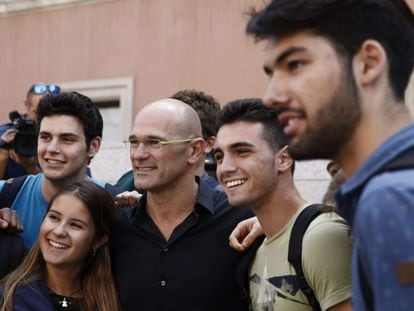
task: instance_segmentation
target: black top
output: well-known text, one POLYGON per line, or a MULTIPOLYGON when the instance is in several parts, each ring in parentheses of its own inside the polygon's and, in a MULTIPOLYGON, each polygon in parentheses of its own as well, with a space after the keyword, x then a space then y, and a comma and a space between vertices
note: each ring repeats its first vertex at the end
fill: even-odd
POLYGON ((24 258, 27 252, 26 248, 25 250, 23 239, 19 235, 15 234, 7 233, 6 231, 0 230, 0 279, 1 279, 16 268, 19 267, 18 266, 24 258))
POLYGON ((229 247, 228 236, 238 222, 253 215, 250 209, 233 208, 229 207, 225 194, 209 188, 205 183, 201 181, 194 210, 181 224, 176 227, 168 242, 162 235, 146 211, 146 193, 141 199, 138 205, 132 211, 124 210, 120 212, 119 222, 113 235, 112 256, 115 277, 123 306, 127 310, 175 310, 197 310, 201 311, 238 310, 247 310, 247 305, 242 299, 241 294, 236 282, 235 268, 242 255, 229 247))
MULTIPOLYGON (((52 297, 50 293, 44 280, 39 280, 17 287, 15 293, 13 297, 13 310, 18 311, 55 311, 52 297)), ((4 293, 4 287, 0 285, 0 300, 2 300, 4 293)))

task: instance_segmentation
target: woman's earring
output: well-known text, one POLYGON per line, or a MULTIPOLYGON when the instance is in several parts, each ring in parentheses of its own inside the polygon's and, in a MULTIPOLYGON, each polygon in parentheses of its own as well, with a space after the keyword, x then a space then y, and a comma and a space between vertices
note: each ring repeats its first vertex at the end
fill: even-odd
POLYGON ((95 248, 91 248, 91 255, 94 257, 96 254, 96 249, 95 248))

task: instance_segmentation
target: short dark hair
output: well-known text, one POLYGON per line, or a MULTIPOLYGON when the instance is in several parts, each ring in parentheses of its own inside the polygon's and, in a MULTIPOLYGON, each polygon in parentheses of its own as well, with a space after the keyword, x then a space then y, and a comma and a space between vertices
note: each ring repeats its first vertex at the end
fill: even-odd
POLYGON ((376 40, 382 44, 386 52, 390 66, 389 73, 389 80, 394 95, 397 100, 403 100, 405 91, 414 65, 414 15, 404 0, 274 0, 259 12, 253 12, 246 29, 247 33, 252 34, 258 39, 279 38, 302 31, 308 31, 313 34, 323 36, 331 42, 337 52, 344 60, 346 64, 350 64, 352 58, 358 51, 364 41, 368 39, 376 40))
POLYGON ((277 120, 278 110, 272 107, 267 106, 262 103, 261 99, 255 98, 251 98, 249 99, 243 99, 231 101, 222 108, 218 115, 218 124, 219 128, 224 125, 242 121, 255 123, 257 122, 263 124, 263 137, 264 139, 274 151, 278 151, 289 143, 288 137, 284 134, 282 125, 277 120))
POLYGON ((216 116, 220 109, 220 105, 215 98, 203 92, 191 89, 179 91, 170 97, 179 100, 185 103, 193 108, 197 113, 200 119, 202 128, 202 135, 204 139, 208 139, 209 137, 217 135, 218 127, 216 123, 216 116))
POLYGON ((65 115, 72 116, 80 120, 84 128, 84 131, 87 148, 89 149, 90 142, 97 137, 102 137, 103 125, 103 120, 101 114, 95 104, 88 97, 76 92, 64 92, 57 94, 48 93, 40 99, 37 109, 37 123, 39 127, 44 116, 45 117, 56 115, 65 115))

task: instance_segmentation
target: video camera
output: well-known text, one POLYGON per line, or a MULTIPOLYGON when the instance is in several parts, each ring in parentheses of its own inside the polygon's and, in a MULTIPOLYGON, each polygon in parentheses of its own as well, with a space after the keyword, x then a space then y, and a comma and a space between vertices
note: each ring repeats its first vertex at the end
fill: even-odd
POLYGON ((14 128, 18 130, 14 139, 12 146, 17 155, 24 157, 34 157, 37 153, 37 133, 36 129, 35 122, 29 119, 22 115, 17 111, 13 111, 9 113, 9 117, 12 122, 14 128))

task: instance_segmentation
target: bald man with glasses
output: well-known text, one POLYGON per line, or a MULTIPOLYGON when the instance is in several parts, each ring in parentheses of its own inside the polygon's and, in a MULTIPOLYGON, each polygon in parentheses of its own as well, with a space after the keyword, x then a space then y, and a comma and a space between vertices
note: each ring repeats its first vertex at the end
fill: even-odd
POLYGON ((205 142, 202 137, 200 120, 195 110, 183 102, 173 99, 165 99, 150 104, 143 108, 136 117, 131 135, 128 139, 135 187, 145 190, 142 199, 131 209, 122 209, 118 225, 115 230, 112 251, 114 272, 123 306, 126 310, 247 310, 247 301, 244 301, 236 282, 235 268, 242 256, 228 246, 228 235, 238 222, 252 215, 250 210, 231 209, 224 194, 209 187, 196 176, 196 165, 203 152, 205 142))

